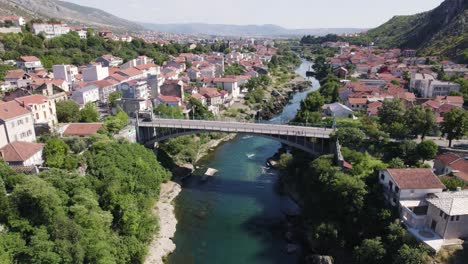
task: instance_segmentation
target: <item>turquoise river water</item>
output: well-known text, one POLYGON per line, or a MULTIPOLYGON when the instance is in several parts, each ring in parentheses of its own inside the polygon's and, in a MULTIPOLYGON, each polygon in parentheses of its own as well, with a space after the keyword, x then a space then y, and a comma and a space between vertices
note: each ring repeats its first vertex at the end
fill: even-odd
MULTIPOLYGON (((297 263, 298 254, 287 254, 284 236, 284 212, 291 203, 288 199, 277 194, 273 188, 277 178, 276 172, 265 167, 267 159, 274 155, 280 147, 280 143, 272 140, 244 135, 239 135, 234 139, 225 143, 216 149, 197 164, 199 172, 184 182, 182 192, 176 200, 176 214, 178 221, 177 230, 174 240, 177 247, 174 253, 169 256, 167 263, 172 264, 230 264, 297 263), (199 175, 207 168, 213 168, 218 170, 217 175, 205 182, 200 181, 199 175)), ((270 121, 274 123, 283 122, 294 117, 300 105, 300 102, 310 90, 295 94, 291 101, 280 114, 270 121)), ((310 62, 304 61, 296 72, 305 77, 305 73, 310 67, 310 62)), ((319 85, 317 81, 313 79, 313 88, 317 89, 319 85)))

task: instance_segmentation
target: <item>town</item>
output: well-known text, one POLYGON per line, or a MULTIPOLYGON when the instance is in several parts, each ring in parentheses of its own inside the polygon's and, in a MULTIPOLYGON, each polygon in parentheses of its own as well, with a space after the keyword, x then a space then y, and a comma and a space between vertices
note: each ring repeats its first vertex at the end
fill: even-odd
MULTIPOLYGON (((467 260, 465 247, 468 234, 468 72, 467 62, 440 55, 422 54, 420 50, 360 41, 371 33, 364 31, 350 34, 295 37, 233 37, 149 31, 128 32, 74 25, 58 20, 27 19, 18 15, 0 17, 0 154, 2 159, 0 181, 0 208, 10 208, 0 215, 0 236, 34 230, 19 242, 35 250, 16 255, 0 242, 0 260, 4 253, 6 263, 21 263, 28 259, 41 263, 68 263, 63 256, 81 263, 98 263, 106 255, 111 263, 119 262, 114 247, 121 249, 128 263, 159 263, 167 257, 170 263, 181 263, 185 256, 174 246, 180 242, 172 202, 183 189, 212 191, 209 186, 221 178, 232 184, 231 194, 238 195, 252 187, 231 178, 222 178, 225 167, 231 173, 251 162, 258 162, 259 175, 277 175, 277 189, 293 199, 302 213, 286 213, 280 229, 287 242, 277 257, 301 256, 305 263, 462 263, 467 260), (174 128, 170 137, 159 140, 155 128, 151 147, 141 140, 140 123, 176 122, 180 120, 195 122, 231 122, 247 127, 247 123, 302 127, 323 132, 323 139, 298 132, 278 137, 281 146, 252 148, 259 142, 247 143, 254 133, 242 132, 237 137, 214 129, 190 131, 179 122, 182 132, 174 128), (81 256, 62 245, 48 248, 49 260, 36 258, 42 252, 31 243, 36 239, 52 243, 68 240, 59 227, 50 227, 54 221, 76 221, 88 236, 96 230, 110 230, 98 235, 107 241, 101 256, 87 245, 79 245, 85 253, 81 256), (223 154, 233 141, 249 151, 240 155, 229 154, 229 165, 205 161, 223 154), (321 145, 321 155, 313 156, 298 145, 301 140, 307 145, 321 145), (47 212, 46 194, 34 189, 35 185, 54 194, 49 199, 55 211, 47 212), (201 168, 213 174, 196 183, 196 175, 201 168), (86 218, 81 210, 101 215, 98 220, 86 218), (158 232, 153 213, 158 217, 162 235, 154 235, 158 232), (114 246, 113 235, 127 241, 114 246), (263 156, 261 152, 270 147, 276 150, 263 156)), ((208 221, 210 200, 192 210, 194 217, 179 220, 183 230, 193 221, 208 221)), ((206 197, 191 195, 201 202, 206 197)), ((89 244, 98 244, 97 236, 89 244)))

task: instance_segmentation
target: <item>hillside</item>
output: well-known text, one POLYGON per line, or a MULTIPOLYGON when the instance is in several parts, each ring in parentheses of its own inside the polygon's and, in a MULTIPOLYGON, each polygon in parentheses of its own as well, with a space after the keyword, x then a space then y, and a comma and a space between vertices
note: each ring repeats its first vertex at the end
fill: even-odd
POLYGON ((308 34, 313 35, 325 35, 329 33, 339 34, 361 32, 363 29, 349 28, 325 28, 303 29, 289 29, 276 25, 240 25, 218 24, 195 23, 169 24, 140 23, 144 26, 149 29, 158 31, 175 33, 180 34, 205 34, 210 35, 233 36, 300 36, 308 34))
POLYGON ((368 34, 376 44, 385 48, 396 47, 415 49, 419 50, 421 55, 442 55, 465 61, 468 59, 468 0, 446 0, 438 7, 430 11, 410 16, 396 16, 383 25, 369 31, 368 34))
POLYGON ((143 27, 133 22, 120 18, 98 9, 83 6, 63 1, 53 0, 0 0, 0 15, 21 15, 28 19, 35 18, 42 18, 47 19, 52 18, 61 20, 73 25, 86 25, 98 28, 107 28, 119 31, 132 31, 144 29, 143 27))

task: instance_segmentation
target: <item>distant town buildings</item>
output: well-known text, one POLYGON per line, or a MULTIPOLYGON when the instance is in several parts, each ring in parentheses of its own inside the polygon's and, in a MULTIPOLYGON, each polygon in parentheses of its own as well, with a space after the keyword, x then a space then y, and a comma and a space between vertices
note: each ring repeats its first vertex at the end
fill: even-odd
POLYGON ((48 39, 66 34, 70 32, 70 28, 67 24, 63 23, 34 23, 32 26, 33 29, 33 33, 37 35, 42 34, 48 39))

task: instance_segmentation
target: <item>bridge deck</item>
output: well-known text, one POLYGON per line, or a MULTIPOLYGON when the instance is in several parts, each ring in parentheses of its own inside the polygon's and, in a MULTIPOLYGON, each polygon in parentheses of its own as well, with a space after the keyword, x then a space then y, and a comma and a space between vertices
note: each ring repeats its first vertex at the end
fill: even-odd
POLYGON ((152 121, 144 122, 139 122, 138 126, 143 127, 166 128, 172 128, 211 131, 223 132, 240 133, 264 134, 277 135, 297 136, 319 138, 330 138, 330 135, 334 130, 330 128, 308 127, 284 125, 236 122, 216 121, 194 120, 170 119, 153 119, 152 121))

